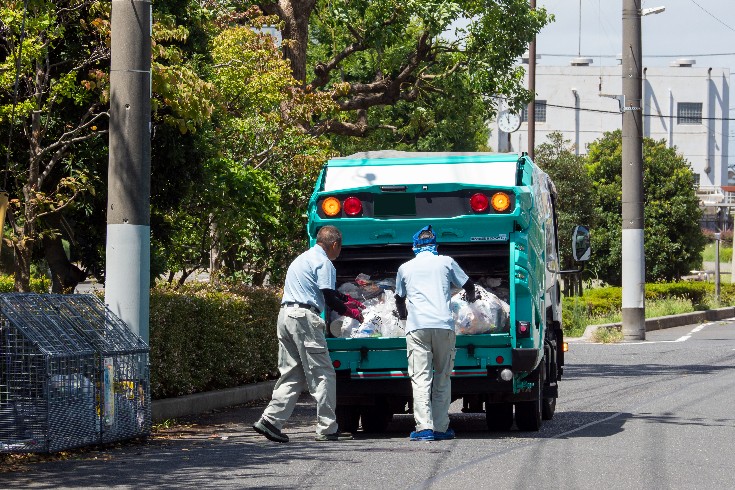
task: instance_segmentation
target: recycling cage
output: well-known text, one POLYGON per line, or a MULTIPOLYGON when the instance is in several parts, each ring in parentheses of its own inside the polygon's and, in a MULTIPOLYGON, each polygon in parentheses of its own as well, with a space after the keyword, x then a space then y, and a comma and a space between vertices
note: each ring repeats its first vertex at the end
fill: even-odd
POLYGON ((149 346, 136 335, 95 296, 22 293, 0 294, 0 453, 19 452, 54 452, 72 448, 150 435, 151 417, 149 346))

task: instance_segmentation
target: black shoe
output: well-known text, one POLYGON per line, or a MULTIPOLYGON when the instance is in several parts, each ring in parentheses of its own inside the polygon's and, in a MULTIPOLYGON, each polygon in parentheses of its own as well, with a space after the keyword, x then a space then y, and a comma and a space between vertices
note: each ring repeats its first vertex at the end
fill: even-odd
POLYGON ((264 436, 268 439, 272 441, 281 443, 285 443, 289 441, 289 437, 276 428, 276 427, 265 419, 261 419, 252 426, 255 431, 264 436))
POLYGON ((333 441, 352 440, 354 436, 348 432, 342 432, 338 431, 331 434, 318 434, 315 438, 316 441, 321 442, 333 441))

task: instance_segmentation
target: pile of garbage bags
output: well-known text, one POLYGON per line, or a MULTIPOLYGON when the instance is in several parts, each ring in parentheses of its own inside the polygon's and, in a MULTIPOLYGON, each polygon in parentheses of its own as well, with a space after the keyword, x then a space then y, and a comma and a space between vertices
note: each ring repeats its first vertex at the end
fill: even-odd
MULTIPOLYGON (((342 284, 338 289, 341 293, 348 294, 364 303, 366 307, 362 312, 364 319, 361 323, 354 319, 333 313, 328 326, 333 337, 350 338, 387 337, 405 337, 404 325, 399 320, 395 302, 395 279, 388 279, 374 281, 364 274, 359 274, 355 281, 342 284)), ((509 304, 480 285, 476 283, 475 288, 478 299, 473 303, 467 303, 464 290, 459 290, 452 295, 450 306, 454 320, 456 333, 465 335, 507 332, 509 327, 509 304)))

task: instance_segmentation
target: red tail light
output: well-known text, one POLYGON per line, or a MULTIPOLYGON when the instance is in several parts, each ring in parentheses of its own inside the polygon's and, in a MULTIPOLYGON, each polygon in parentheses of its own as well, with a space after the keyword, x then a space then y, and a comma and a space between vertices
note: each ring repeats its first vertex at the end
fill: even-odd
POLYGON ((470 197, 470 203, 471 209, 475 212, 483 212, 487 210, 489 206, 489 201, 488 197, 484 194, 480 193, 476 193, 470 197))
POLYGON ((343 204, 343 208, 346 215, 351 216, 355 216, 359 215, 362 211, 362 204, 359 198, 353 196, 346 198, 343 204))
POLYGON ((341 362, 338 360, 334 360, 333 362, 333 366, 336 370, 337 369, 341 367, 341 362))

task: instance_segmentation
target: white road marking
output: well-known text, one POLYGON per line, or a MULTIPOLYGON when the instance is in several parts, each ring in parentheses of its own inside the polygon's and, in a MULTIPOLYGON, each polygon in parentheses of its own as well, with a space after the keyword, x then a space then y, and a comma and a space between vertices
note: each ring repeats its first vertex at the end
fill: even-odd
POLYGON ((683 342, 691 338, 692 334, 696 333, 713 324, 712 322, 699 325, 693 329, 686 335, 674 340, 653 341, 633 342, 622 342, 618 345, 640 345, 644 344, 646 345, 650 344, 663 343, 672 343, 683 342))

